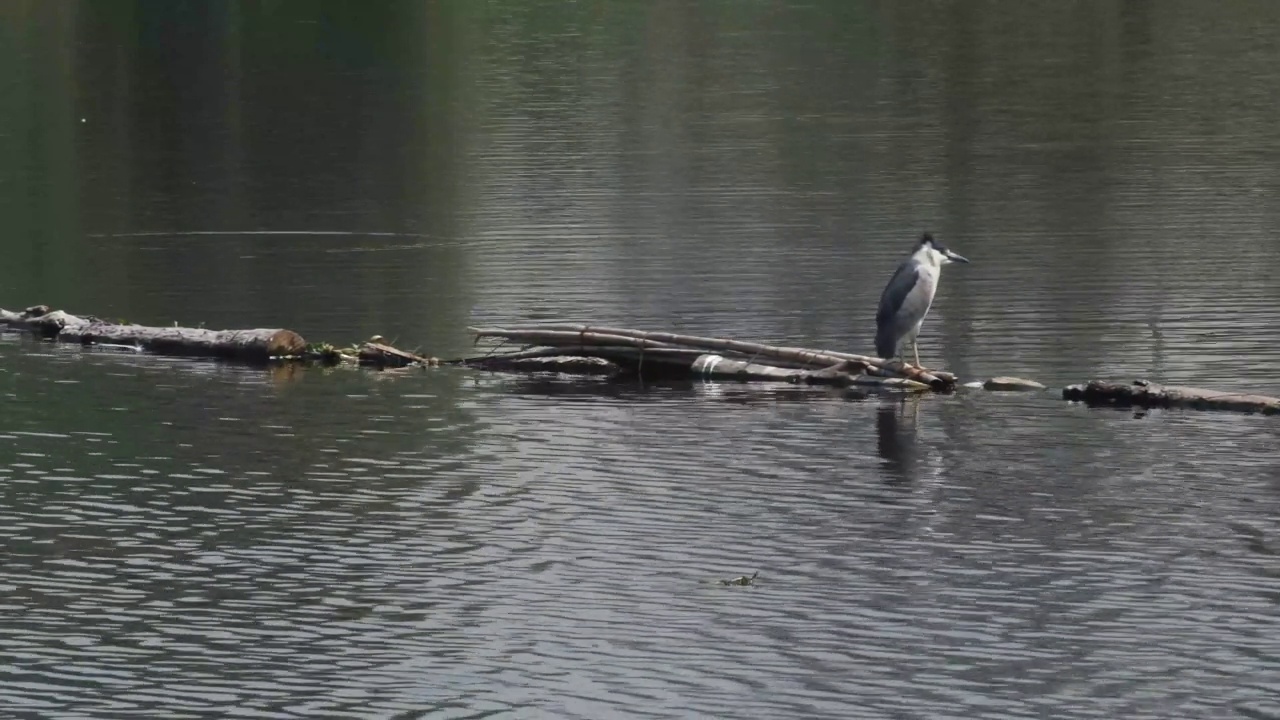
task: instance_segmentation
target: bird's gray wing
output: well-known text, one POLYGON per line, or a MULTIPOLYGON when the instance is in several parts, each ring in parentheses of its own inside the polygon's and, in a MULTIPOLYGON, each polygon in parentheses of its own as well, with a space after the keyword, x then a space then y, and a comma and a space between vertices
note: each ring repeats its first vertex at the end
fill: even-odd
POLYGON ((912 290, 916 287, 920 279, 919 269, 914 263, 905 262, 898 267, 882 292, 876 317, 878 327, 884 327, 903 306, 912 290))
POLYGON ((912 322, 904 320, 901 311, 912 307, 923 279, 916 264, 908 261, 900 265, 883 290, 876 316, 877 329, 875 339, 876 351, 881 358, 891 357, 895 354, 898 342, 912 322))

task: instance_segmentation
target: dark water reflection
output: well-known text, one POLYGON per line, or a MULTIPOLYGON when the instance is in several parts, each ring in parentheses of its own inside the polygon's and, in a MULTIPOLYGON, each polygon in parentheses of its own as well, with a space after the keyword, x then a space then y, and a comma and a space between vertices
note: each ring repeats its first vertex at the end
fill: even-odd
MULTIPOLYGON (((689 383, 638 385, 458 372, 265 371, 49 345, 3 335, 0 344, 0 703, 3 717, 966 717, 1280 717, 1280 457, 1274 420, 1247 416, 1085 409, 1045 393, 882 399, 829 389, 689 383), (716 580, 760 571, 756 586, 727 588, 716 580)), ((869 348, 878 289, 914 234, 932 228, 975 262, 948 270, 920 344, 925 359, 971 378, 1022 374, 1049 384, 1139 376, 1276 393, 1278 132, 1274 121, 1277 5, 1168 3, 383 3, 376 9, 324 2, 193 4, 8 2, 0 44, 10 86, 0 96, 0 307, 46 303, 140 322, 294 327, 311 339, 347 342, 377 332, 444 356, 467 351, 466 325, 564 318, 852 350, 869 348)))

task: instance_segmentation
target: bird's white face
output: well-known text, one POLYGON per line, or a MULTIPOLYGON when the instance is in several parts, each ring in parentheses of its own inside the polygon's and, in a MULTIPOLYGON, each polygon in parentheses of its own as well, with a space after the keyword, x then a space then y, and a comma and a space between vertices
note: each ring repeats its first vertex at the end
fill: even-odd
POLYGON ((917 260, 921 263, 929 267, 937 268, 952 261, 931 245, 925 244, 918 249, 915 254, 917 260))

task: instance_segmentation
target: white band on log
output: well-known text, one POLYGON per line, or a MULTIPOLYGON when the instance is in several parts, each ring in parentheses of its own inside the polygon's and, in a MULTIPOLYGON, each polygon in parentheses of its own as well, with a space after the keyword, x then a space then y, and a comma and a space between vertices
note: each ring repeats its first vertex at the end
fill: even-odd
POLYGON ((710 377, 714 371, 714 368, 723 360, 722 356, 714 354, 700 356, 695 362, 694 367, 695 372, 699 372, 705 377, 710 377))

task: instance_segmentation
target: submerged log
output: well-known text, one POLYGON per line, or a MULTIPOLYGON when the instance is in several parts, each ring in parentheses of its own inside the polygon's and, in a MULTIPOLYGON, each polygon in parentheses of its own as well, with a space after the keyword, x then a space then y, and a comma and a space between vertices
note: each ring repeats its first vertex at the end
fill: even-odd
POLYGON ((232 359, 248 362, 265 362, 276 357, 301 355, 306 349, 306 341, 294 331, 283 329, 209 330, 200 328, 156 327, 107 322, 96 318, 75 316, 43 306, 36 306, 19 313, 0 310, 0 325, 36 332, 49 339, 72 343, 134 346, 157 354, 232 359))
POLYGON ((1045 385, 1034 381, 1021 378, 1002 376, 991 378, 980 384, 985 389, 991 391, 1024 391, 1045 390, 1045 385))
POLYGON ((508 355, 478 359, 469 359, 466 365, 488 370, 527 373, 558 373, 578 375, 607 376, 616 376, 624 374, 624 368, 606 359, 598 357, 565 355, 549 355, 521 357, 508 355))
POLYGON ((913 391, 928 390, 930 386, 905 378, 877 377, 858 373, 862 366, 842 361, 824 368, 786 367, 708 353, 696 348, 580 345, 529 350, 497 355, 489 355, 444 362, 501 371, 569 373, 642 376, 652 379, 691 379, 783 382, 797 384, 829 385, 842 387, 863 386, 913 391))
POLYGON ((956 379, 952 374, 926 370, 898 362, 847 353, 791 347, 773 346, 736 340, 582 325, 549 325, 504 328, 468 328, 478 338, 494 338, 531 345, 572 348, 587 355, 599 355, 603 348, 623 347, 638 348, 648 353, 684 347, 732 354, 734 359, 756 360, 769 359, 769 365, 784 367, 820 369, 843 363, 853 371, 876 376, 905 378, 928 385, 936 390, 945 390, 954 386, 956 379))
POLYGON ((1135 381, 1131 384, 1110 383, 1095 380, 1083 385, 1070 385, 1063 389, 1063 398, 1092 405, 1180 408, 1231 411, 1251 413, 1274 414, 1280 413, 1280 398, 1249 394, 1226 392, 1194 387, 1161 385, 1142 380, 1135 381))

